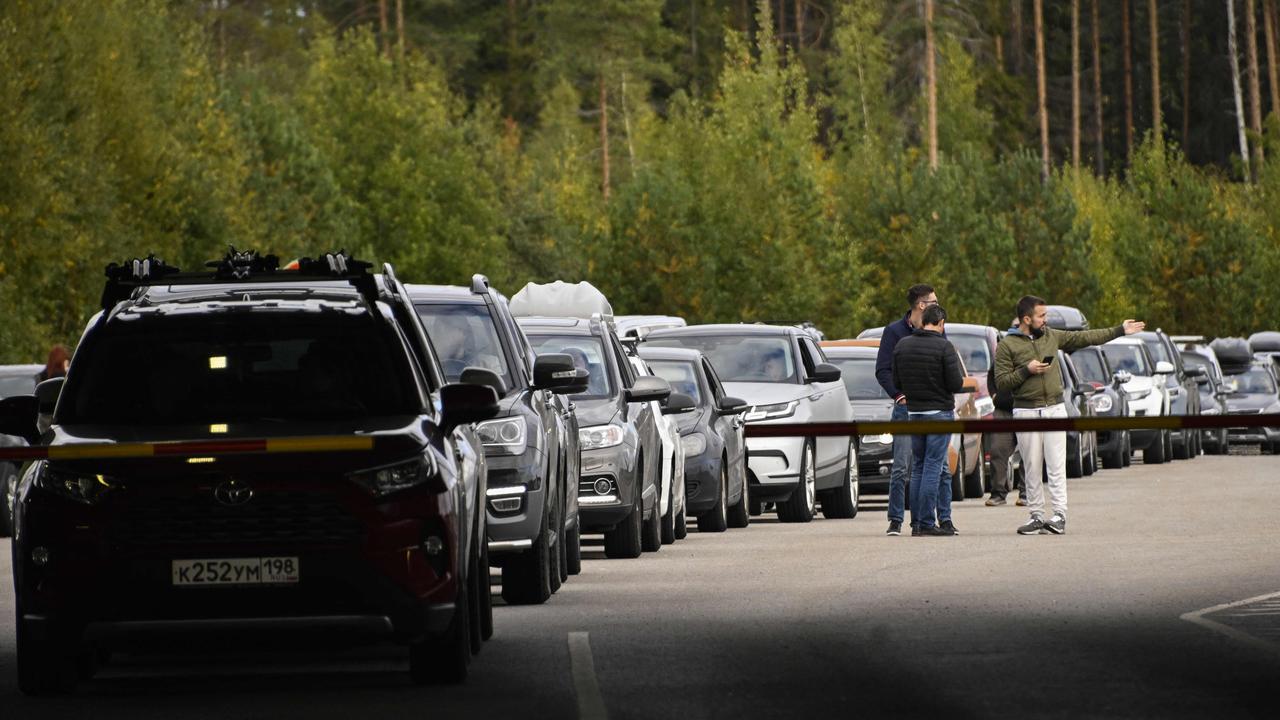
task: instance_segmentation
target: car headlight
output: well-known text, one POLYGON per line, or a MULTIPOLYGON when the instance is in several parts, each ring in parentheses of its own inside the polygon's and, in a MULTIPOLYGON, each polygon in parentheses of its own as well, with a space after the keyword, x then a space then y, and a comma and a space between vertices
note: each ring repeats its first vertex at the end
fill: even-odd
POLYGON ((486 421, 476 425, 476 431, 486 451, 494 451, 516 455, 523 454, 527 446, 527 424, 524 417, 515 417, 486 421))
POLYGON ((580 428, 580 449, 589 450, 605 448, 616 446, 623 442, 624 432, 622 426, 611 424, 580 428))
POLYGON ((1140 390, 1128 393, 1130 400, 1141 400, 1146 398, 1151 395, 1152 391, 1151 389, 1147 389, 1143 390, 1140 390))
POLYGON ((350 479, 363 487, 377 497, 383 497, 390 494, 432 482, 438 483, 437 491, 443 490, 443 483, 433 458, 429 455, 399 463, 360 471, 349 475, 350 479))
POLYGON ((693 433, 681 437, 681 444, 686 458, 694 457, 705 452, 707 446, 706 437, 700 433, 693 433))
POLYGON ((1113 408, 1113 400, 1108 394, 1096 394, 1089 401, 1095 412, 1102 413, 1110 412, 1113 408))
POLYGON ((794 400, 789 402, 773 404, 753 406, 745 415, 745 421, 750 422, 771 419, 784 418, 794 415, 799 404, 799 400, 794 400))
POLYGON ((892 444, 894 435, 886 433, 885 434, 873 435, 864 435, 860 436, 860 442, 863 444, 881 444, 885 445, 892 444))
POLYGON ((96 504, 116 486, 109 477, 99 474, 60 470, 46 465, 36 474, 35 483, 38 487, 68 499, 88 505, 96 504))

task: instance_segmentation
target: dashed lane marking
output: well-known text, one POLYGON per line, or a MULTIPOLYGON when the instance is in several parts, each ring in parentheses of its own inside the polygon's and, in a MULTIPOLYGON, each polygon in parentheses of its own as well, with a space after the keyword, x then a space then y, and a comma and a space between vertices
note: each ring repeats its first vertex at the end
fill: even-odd
POLYGON ((1213 606, 1180 615, 1181 619, 1208 629, 1265 652, 1280 655, 1280 645, 1273 640, 1280 639, 1280 592, 1276 592, 1213 606), (1277 621, 1267 621, 1274 616, 1277 621), (1230 623, 1234 620, 1236 626, 1230 623))
POLYGON ((572 675, 577 698, 579 720, 607 720, 608 716, 595 673, 588 632, 569 632, 568 637, 572 675))

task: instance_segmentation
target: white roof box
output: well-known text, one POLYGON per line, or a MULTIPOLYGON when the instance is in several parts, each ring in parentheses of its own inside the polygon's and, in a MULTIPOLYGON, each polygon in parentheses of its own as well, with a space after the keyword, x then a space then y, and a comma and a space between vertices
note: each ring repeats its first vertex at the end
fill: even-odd
POLYGON ((528 283, 510 298, 509 307, 513 317, 566 317, 590 319, 596 316, 606 322, 613 322, 613 309, 606 297, 596 288, 588 282, 570 283, 557 281, 547 284, 528 283))

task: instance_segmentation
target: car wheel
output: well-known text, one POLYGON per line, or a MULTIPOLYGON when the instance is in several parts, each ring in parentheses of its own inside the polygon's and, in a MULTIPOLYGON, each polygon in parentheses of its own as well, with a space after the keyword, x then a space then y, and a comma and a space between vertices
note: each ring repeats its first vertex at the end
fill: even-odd
POLYGON ((1123 466, 1127 467, 1131 466, 1133 457, 1132 437, 1130 433, 1126 430, 1124 443, 1123 462, 1123 466))
POLYGON ((1167 447, 1166 439, 1162 431, 1143 452, 1143 464, 1161 464, 1167 461, 1167 457, 1165 454, 1167 447))
POLYGON ((579 527, 574 527, 573 529, 566 531, 566 544, 567 570, 569 575, 577 575, 581 573, 582 567, 581 542, 581 531, 579 527))
POLYGON ((761 501, 751 500, 748 507, 749 513, 752 517, 757 517, 763 514, 763 504, 761 501))
POLYGON ((849 448, 846 472, 844 482, 838 487, 824 492, 822 503, 822 511, 825 518, 832 519, 850 519, 856 517, 859 508, 860 492, 860 479, 858 474, 856 450, 852 442, 849 448))
POLYGON ((714 506, 709 510, 697 517, 698 527, 699 532, 723 532, 728 528, 727 507, 727 488, 728 474, 726 464, 722 461, 717 499, 714 506))
POLYGON ((40 622, 24 618, 20 609, 17 613, 16 642, 16 654, 19 688, 25 695, 40 696, 64 695, 73 692, 78 679, 78 664, 74 647, 63 638, 60 626, 51 621, 40 622))
POLYGON ((1075 451, 1068 459, 1066 465, 1066 474, 1067 478, 1078 478, 1083 476, 1083 450, 1084 438, 1078 433, 1075 451))
POLYGON ((979 460, 973 473, 965 477, 965 493, 966 497, 981 498, 985 495, 987 484, 985 453, 981 444, 979 446, 979 460))
POLYGON ((662 517, 661 532, 661 540, 663 544, 673 544, 676 540, 676 524, 677 514, 674 495, 674 480, 672 486, 669 490, 668 495, 668 512, 662 517))
POLYGON ((14 512, 18 480, 17 471, 12 463, 0 463, 0 502, 4 503, 0 510, 0 537, 9 537, 13 535, 14 512))
POLYGON ((607 558, 623 558, 627 559, 639 557, 642 551, 641 542, 641 526, 643 519, 643 506, 641 495, 642 474, 637 473, 635 487, 632 512, 612 530, 605 533, 605 553, 607 558))
POLYGON ((748 484, 744 481, 742 484, 741 493, 739 501, 728 509, 728 527, 740 529, 748 527, 750 522, 750 501, 748 484))
POLYGON ((1171 431, 1165 431, 1165 462, 1171 462, 1173 458, 1174 447, 1173 440, 1173 436, 1171 431))
MULTIPOLYGON (((662 521, 660 499, 655 492, 653 506, 649 518, 644 521, 642 531, 642 552, 656 552, 661 549, 662 542, 661 527, 662 521)), ((654 479, 655 488, 660 492, 661 482, 661 462, 659 462, 658 471, 654 479)))
POLYGON ((409 668, 412 681, 420 685, 459 684, 466 681, 471 655, 469 620, 471 613, 465 584, 460 587, 456 602, 454 616, 444 637, 430 637, 411 644, 409 648, 409 668))
MULTIPOLYGON (((469 607, 470 616, 468 623, 470 646, 470 650, 473 655, 478 654, 481 650, 485 639, 484 634, 484 621, 483 617, 484 610, 483 593, 487 588, 483 585, 486 580, 481 568, 488 569, 487 558, 481 563, 480 550, 478 546, 473 552, 472 566, 468 576, 469 596, 471 600, 469 607)), ((483 540, 476 545, 486 545, 487 541, 483 540)))
MULTIPOLYGON (((1181 438, 1181 442, 1173 442, 1173 459, 1184 460, 1191 458, 1191 449, 1192 443, 1185 429, 1180 432, 1181 438)), ((1172 441, 1172 433, 1171 435, 1171 443, 1172 441)))
POLYGON ((550 535, 547 515, 544 509, 541 521, 539 535, 530 549, 507 560, 503 567, 501 596, 509 604, 516 605, 539 604, 545 603, 554 591, 551 578, 554 571, 558 585, 558 569, 553 567, 553 553, 559 552, 550 547, 550 535))
POLYGON ((800 481, 796 489, 787 500, 778 504, 778 516, 780 521, 806 523, 811 521, 815 515, 816 497, 816 474, 813 442, 806 442, 802 450, 800 473, 800 481))
POLYGON ((682 507, 680 511, 678 512, 675 523, 675 535, 677 540, 681 540, 686 538, 688 533, 687 518, 686 509, 682 507))
POLYGON ((486 541, 481 539, 482 550, 479 564, 480 592, 476 599, 480 606, 480 636, 482 640, 486 641, 492 638, 494 632, 492 582, 490 560, 486 541))
POLYGON ((1219 437, 1218 454, 1224 455, 1229 454, 1229 450, 1230 444, 1227 430, 1223 429, 1219 437))

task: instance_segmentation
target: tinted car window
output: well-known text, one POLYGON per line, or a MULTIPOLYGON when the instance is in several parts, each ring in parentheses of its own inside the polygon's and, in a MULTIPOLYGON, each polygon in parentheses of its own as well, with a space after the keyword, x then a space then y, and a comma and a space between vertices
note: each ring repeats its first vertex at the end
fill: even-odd
POLYGON ((784 336, 694 336, 682 335, 678 337, 648 339, 648 343, 654 346, 671 347, 682 347, 700 350, 711 362, 722 382, 799 383, 799 377, 792 352, 790 339, 784 336))
POLYGON ((842 370, 841 377, 850 400, 857 400, 890 399, 877 381, 874 374, 875 362, 874 358, 836 358, 831 361, 842 370))
POLYGON ((1134 375, 1145 376, 1151 376, 1153 369, 1148 367, 1145 356, 1141 347, 1133 345, 1103 345, 1103 351, 1112 367, 1117 371, 1126 371, 1134 375))
POLYGON ((990 370, 991 364, 990 350, 985 336, 962 334, 948 334, 947 338, 951 341, 963 360, 969 372, 973 374, 985 374, 990 370))
POLYGON ((668 381, 671 386, 673 392, 683 393, 691 397, 699 407, 704 405, 703 398, 699 385, 696 369, 692 363, 680 361, 650 361, 650 365, 654 373, 659 377, 668 381))
POLYGON ((1227 376, 1225 383, 1232 392, 1243 394, 1273 394, 1277 391, 1269 370, 1254 367, 1242 374, 1227 376))
POLYGON ((1151 354, 1152 358, 1157 362, 1169 362, 1173 365, 1174 361, 1167 347, 1157 338, 1152 338, 1143 340, 1151 354))
POLYGON ((1204 369, 1208 377, 1218 379, 1216 368, 1205 357, 1192 353, 1186 353, 1182 354, 1184 366, 1190 368, 1194 367, 1204 369))
POLYGON ((592 336, 550 336, 532 335, 529 339, 536 354, 563 353, 573 357, 576 365, 589 372, 588 387, 585 393, 572 397, 582 399, 600 399, 612 397, 613 393, 603 346, 599 340, 592 336))
POLYGON ((1082 377, 1088 381, 1106 384, 1110 381, 1100 355, 1092 351, 1074 353, 1071 355, 1072 361, 1082 377))
POLYGON ((209 322, 155 323, 100 335, 92 349, 92 359, 68 383, 67 396, 59 405, 61 423, 111 424, 220 423, 233 421, 272 420, 350 419, 418 412, 417 394, 406 349, 368 322, 336 323, 327 316, 322 324, 292 316, 285 322, 238 318, 235 323, 209 322))
POLYGON ((513 385, 506 358, 494 323, 486 306, 477 304, 457 305, 435 304, 418 304, 416 309, 439 356, 439 360, 448 382, 458 382, 465 367, 482 368, 496 373, 508 388, 513 385))

